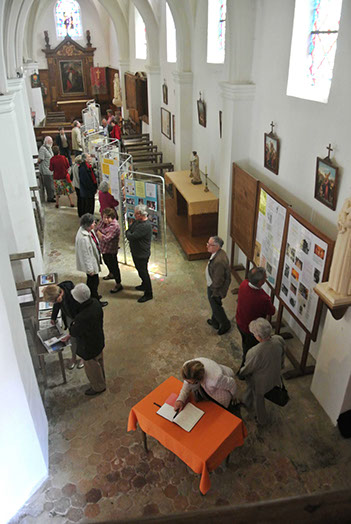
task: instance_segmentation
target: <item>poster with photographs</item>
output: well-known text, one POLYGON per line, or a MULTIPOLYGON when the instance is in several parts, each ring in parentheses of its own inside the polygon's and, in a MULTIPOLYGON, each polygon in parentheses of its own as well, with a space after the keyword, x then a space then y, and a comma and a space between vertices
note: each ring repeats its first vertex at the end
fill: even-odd
POLYGON ((134 180, 126 179, 125 182, 125 189, 126 197, 129 196, 135 196, 135 185, 134 180))
POLYGON ((277 278, 277 274, 279 265, 282 241, 286 216, 286 208, 273 198, 261 187, 260 193, 255 245, 254 256, 254 262, 256 266, 260 266, 266 269, 268 284, 275 289, 277 278))
POLYGON ((323 275, 327 257, 328 244, 315 235, 293 217, 290 216, 288 227, 288 231, 286 248, 284 260, 280 297, 283 301, 310 333, 313 327, 318 301, 318 297, 313 289, 321 280, 323 275))

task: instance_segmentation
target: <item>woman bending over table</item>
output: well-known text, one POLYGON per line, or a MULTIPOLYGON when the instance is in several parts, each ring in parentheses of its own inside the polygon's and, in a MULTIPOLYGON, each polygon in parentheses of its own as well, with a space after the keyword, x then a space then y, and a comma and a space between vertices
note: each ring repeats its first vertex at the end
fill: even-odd
POLYGON ((233 370, 210 359, 202 357, 185 362, 182 368, 182 376, 184 380, 183 386, 173 409, 181 411, 184 407, 190 392, 192 392, 197 402, 201 400, 211 400, 225 408, 228 409, 235 396, 237 388, 233 370))

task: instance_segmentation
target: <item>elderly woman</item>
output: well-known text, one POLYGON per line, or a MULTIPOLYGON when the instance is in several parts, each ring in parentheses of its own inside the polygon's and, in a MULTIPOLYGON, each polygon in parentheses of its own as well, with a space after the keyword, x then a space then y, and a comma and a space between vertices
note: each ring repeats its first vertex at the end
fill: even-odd
MULTIPOLYGON (((100 213, 102 218, 104 209, 109 208, 116 208, 119 204, 119 203, 109 192, 109 185, 106 181, 102 181, 99 186, 99 191, 100 213)), ((116 217, 118 220, 118 215, 116 211, 116 217)))
MULTIPOLYGON (((54 303, 51 316, 51 322, 54 326, 59 312, 61 310, 62 314, 62 318, 65 328, 68 329, 79 310, 79 304, 73 297, 71 293, 74 287, 73 281, 64 281, 56 285, 49 285, 44 288, 43 294, 45 301, 54 303)), ((77 365, 77 368, 81 369, 85 365, 81 359, 77 364, 76 353, 76 341, 73 337, 71 340, 71 345, 72 357, 68 365, 68 369, 72 370, 77 365)))
POLYGON ((74 163, 71 167, 71 174, 72 182, 76 192, 77 198, 77 206, 78 216, 80 217, 84 214, 80 195, 80 186, 79 173, 79 169, 81 162, 81 155, 79 155, 75 157, 74 163))
POLYGON ((264 425, 267 420, 264 395, 274 387, 281 385, 281 370, 284 366, 285 344, 284 339, 278 335, 271 336, 272 329, 270 324, 265 318, 259 318, 250 322, 249 327, 250 331, 255 337, 259 343, 247 352, 245 364, 240 370, 239 376, 245 378, 247 383, 247 389, 244 395, 243 403, 249 410, 254 409, 256 414, 258 424, 264 425))
MULTIPOLYGON (((87 213, 81 217, 80 223, 80 227, 76 235, 75 243, 76 257, 76 262, 77 270, 86 273, 87 277, 86 283, 91 292, 91 297, 99 300, 98 288, 99 284, 100 258, 100 253, 99 242, 94 232, 95 220, 94 215, 87 213)), ((100 302, 101 306, 106 306, 109 302, 100 302)))
POLYGON ((50 136, 46 136, 44 140, 44 144, 40 147, 38 156, 39 170, 42 180, 44 186, 46 191, 47 197, 47 202, 55 202, 55 192, 53 178, 53 174, 50 168, 50 161, 53 155, 52 147, 53 141, 50 136))
POLYGON ((74 207, 74 203, 73 203, 70 195, 73 193, 73 189, 69 179, 68 169, 70 168, 69 163, 66 157, 59 154, 59 147, 55 145, 52 149, 54 155, 50 161, 49 168, 53 173, 54 185, 55 189, 56 201, 56 208, 59 208, 59 196, 67 196, 69 200, 71 207, 74 207))
POLYGON ((95 231, 99 240, 101 253, 104 261, 109 270, 109 275, 112 274, 112 276, 115 280, 116 284, 114 288, 109 291, 113 294, 118 292, 123 289, 121 282, 121 276, 118 264, 118 260, 117 256, 120 233, 120 227, 116 219, 115 209, 109 208, 104 209, 102 219, 95 228, 95 231))
POLYGON ((175 410, 181 411, 184 407, 190 392, 193 392, 196 401, 205 400, 211 400, 225 408, 228 409, 236 393, 237 387, 234 377, 234 371, 226 366, 219 364, 212 360, 204 357, 199 357, 184 363, 182 369, 182 376, 184 380, 183 386, 174 407, 175 410))
POLYGON ((95 207, 95 194, 97 189, 97 185, 96 178, 90 163, 91 159, 90 155, 83 153, 81 156, 81 163, 79 167, 80 198, 81 199, 82 213, 88 213, 93 214, 95 207))

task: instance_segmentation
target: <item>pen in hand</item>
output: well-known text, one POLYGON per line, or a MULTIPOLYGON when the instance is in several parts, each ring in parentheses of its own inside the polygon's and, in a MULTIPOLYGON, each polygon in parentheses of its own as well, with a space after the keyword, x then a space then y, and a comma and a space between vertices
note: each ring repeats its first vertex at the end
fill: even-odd
POLYGON ((174 415, 172 420, 176 419, 174 418, 179 414, 179 410, 178 408, 175 412, 175 415, 174 415))
POLYGON ((155 402, 153 404, 160 408, 161 408, 161 405, 160 405, 155 402))

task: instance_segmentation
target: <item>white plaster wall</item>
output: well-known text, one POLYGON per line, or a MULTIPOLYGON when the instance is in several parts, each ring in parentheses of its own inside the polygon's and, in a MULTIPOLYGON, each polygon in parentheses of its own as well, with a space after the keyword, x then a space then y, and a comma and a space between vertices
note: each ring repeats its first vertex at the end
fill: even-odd
POLYGON ((118 69, 120 56, 117 38, 116 31, 111 18, 108 25, 109 29, 109 63, 110 67, 117 69, 118 69))
MULTIPOLYGON (((109 65, 109 55, 108 38, 106 38, 106 34, 108 27, 108 19, 105 11, 101 6, 97 9, 93 0, 85 0, 80 3, 83 29, 83 35, 82 39, 76 39, 77 42, 84 47, 86 46, 86 38, 85 33, 89 28, 91 35, 91 43, 96 49, 94 56, 94 66, 105 67, 109 65)), ((56 34, 54 12, 55 1, 53 1, 40 11, 40 15, 37 18, 33 33, 33 46, 34 58, 38 63, 39 69, 47 69, 47 62, 45 56, 42 50, 45 46, 44 35, 44 30, 48 30, 51 48, 55 48, 63 39, 57 40, 56 34)))
MULTIPOLYGON (((2 247, 0 251, 0 324, 1 363, 0 368, 0 395, 2 399, 0 406, 0 418, 2 422, 0 434, 0 461, 2 474, 0 478, 0 522, 7 522, 18 510, 47 477, 48 467, 48 426, 35 375, 28 347, 9 258, 8 239, 9 229, 4 227, 5 222, 1 219, 0 226, 0 240, 2 247)), ((6 208, 3 180, 4 172, 0 172, 1 209, 6 208)))
POLYGON ((219 125, 219 112, 222 108, 219 82, 226 80, 226 64, 207 64, 207 9, 202 8, 208 2, 198 2, 195 20, 195 26, 193 30, 193 56, 192 58, 194 78, 193 83, 193 138, 191 150, 197 150, 200 161, 200 168, 203 172, 207 166, 209 178, 219 187, 220 182, 220 174, 218 168, 218 153, 220 148, 219 125), (197 102, 200 90, 207 107, 207 126, 205 128, 198 123, 197 102))

